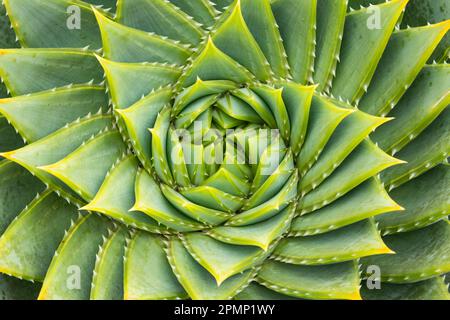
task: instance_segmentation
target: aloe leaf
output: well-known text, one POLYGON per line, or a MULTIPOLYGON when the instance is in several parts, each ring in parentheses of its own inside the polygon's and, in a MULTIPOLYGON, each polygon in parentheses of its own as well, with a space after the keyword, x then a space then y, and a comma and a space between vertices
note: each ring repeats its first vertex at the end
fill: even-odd
POLYGON ((264 81, 269 79, 271 75, 271 69, 269 64, 261 49, 253 36, 246 23, 243 16, 240 1, 237 1, 233 6, 227 17, 213 32, 212 39, 219 50, 226 54, 253 73, 258 80, 264 81), (241 50, 244 46, 247 50, 241 50))
POLYGON ((102 70, 92 52, 82 49, 64 49, 57 48, 53 49, 4 49, 0 50, 0 76, 5 82, 9 90, 13 96, 17 96, 47 90, 72 84, 84 84, 91 81, 97 83, 103 82, 102 70))
POLYGON ((0 274, 0 300, 36 300, 39 293, 41 287, 40 283, 32 283, 28 281, 22 280, 2 274, 0 274))
POLYGON ((395 255, 366 257, 361 260, 363 264, 363 271, 367 266, 376 265, 381 269, 381 281, 385 282, 400 283, 410 283, 428 279, 449 272, 450 268, 449 256, 450 252, 450 226, 448 220, 444 220, 423 229, 387 236, 383 238, 387 246, 397 253, 395 255))
POLYGON ((315 88, 314 86, 302 86, 292 82, 280 82, 278 85, 283 88, 283 99, 289 116, 291 129, 290 145, 295 155, 298 155, 304 143, 308 126, 309 117, 312 99, 315 88))
POLYGON ((263 121, 255 110, 250 106, 242 100, 237 98, 233 95, 227 95, 217 101, 217 108, 223 112, 230 117, 242 121, 247 121, 253 123, 258 123, 262 125, 263 121))
POLYGON ((371 178, 355 188, 347 194, 330 204, 310 214, 295 218, 292 223, 290 231, 290 235, 295 236, 305 236, 315 234, 320 234, 328 232, 386 212, 398 211, 404 209, 391 199, 378 179, 371 178))
POLYGON ((126 152, 126 147, 120 135, 117 131, 108 131, 98 135, 91 139, 61 160, 38 168, 56 177, 65 183, 87 201, 91 201, 98 191, 108 172, 116 160, 126 152))
POLYGON ((9 17, 7 16, 6 9, 3 3, 0 6, 0 46, 2 48, 16 48, 20 46, 16 37, 14 30, 12 30, 11 23, 9 17))
POLYGON ((448 215, 450 211, 450 200, 448 196, 448 191, 450 188, 450 169, 448 165, 442 164, 428 171, 419 177, 410 181, 395 189, 389 195, 405 209, 405 212, 400 213, 396 212, 380 215, 376 219, 379 224, 383 234, 388 234, 413 230, 424 227, 437 221, 448 215))
POLYGON ((232 217, 226 222, 226 226, 244 226, 254 224, 268 219, 277 214, 295 200, 297 195, 298 173, 296 170, 291 176, 282 189, 271 199, 253 208, 240 213, 232 217))
POLYGON ((193 300, 203 300, 207 299, 218 300, 231 299, 251 281, 254 275, 254 270, 248 270, 227 279, 219 287, 213 276, 196 261, 185 248, 180 240, 172 237, 168 245, 167 252, 169 261, 178 280, 193 300))
POLYGON ((276 26, 276 21, 271 8, 270 0, 262 0, 258 1, 246 0, 241 0, 240 4, 245 23, 267 59, 275 76, 281 78, 286 78, 289 74, 289 66, 287 62, 287 56, 284 48, 279 29, 276 26))
POLYGON ((340 123, 355 110, 350 109, 340 108, 324 97, 315 95, 312 100, 312 102, 309 119, 309 124, 307 129, 305 141, 298 155, 296 163, 302 177, 309 169, 310 169, 317 160, 328 142, 333 133, 340 123))
POLYGON ((228 212, 230 213, 238 211, 244 204, 244 198, 237 197, 210 186, 199 186, 186 189, 181 191, 181 194, 188 200, 201 206, 216 210, 228 212))
POLYGON ((108 173, 100 188, 90 203, 82 208, 83 210, 100 212, 115 219, 120 221, 128 226, 145 230, 151 232, 161 232, 161 228, 158 227, 155 221, 143 213, 130 211, 135 202, 135 193, 134 195, 135 182, 138 169, 138 164, 134 156, 128 156, 115 163, 112 168, 108 173))
POLYGON ((244 196, 248 194, 250 190, 250 186, 247 181, 236 175, 232 172, 224 167, 221 167, 215 174, 211 176, 202 183, 203 186, 207 186, 214 187, 235 196, 244 196))
POLYGON ((314 54, 316 42, 316 20, 317 0, 277 0, 272 2, 272 9, 276 19, 283 41, 288 58, 291 74, 293 78, 297 83, 304 84, 308 82, 313 82, 312 75, 314 68, 314 54))
POLYGON ((315 83, 319 84, 318 89, 320 91, 328 91, 332 84, 333 76, 336 70, 337 64, 340 58, 340 50, 343 37, 346 14, 347 4, 346 0, 323 0, 317 2, 317 29, 316 33, 317 37, 316 55, 313 78, 315 83))
POLYGON ((319 185, 339 167, 340 165, 363 140, 374 130, 379 126, 391 119, 375 117, 359 111, 356 111, 346 117, 335 130, 315 164, 310 169, 303 177, 299 185, 303 193, 306 193, 319 185))
POLYGON ((179 137, 173 129, 170 129, 169 132, 170 137, 168 141, 168 148, 171 154, 169 160, 170 158, 170 166, 171 170, 175 183, 181 187, 187 188, 191 186, 191 182, 185 156, 182 144, 179 139, 179 137))
POLYGON ((155 171, 159 178, 165 183, 169 185, 174 185, 174 181, 170 169, 168 159, 168 154, 167 145, 168 137, 167 137, 171 119, 170 120, 170 115, 171 111, 169 107, 164 107, 161 111, 157 116, 155 124, 153 128, 149 129, 152 139, 152 147, 153 163, 155 171))
POLYGON ((389 167, 399 164, 404 162, 389 156, 371 142, 366 140, 358 146, 343 163, 343 164, 336 169, 332 175, 315 189, 313 185, 313 190, 304 196, 300 203, 301 212, 305 213, 317 210, 325 206, 344 195, 366 180, 389 167))
POLYGON ((124 298, 127 300, 151 300, 174 299, 185 299, 187 296, 183 288, 181 287, 173 273, 164 249, 164 244, 162 238, 143 232, 138 231, 133 236, 126 249, 124 277, 124 298))
MULTIPOLYGON (((448 4, 445 0, 410 0, 407 7, 402 23, 402 27, 410 26, 414 27, 426 25, 428 23, 438 23, 449 19, 450 13, 450 8, 448 4)), ((437 48, 428 62, 434 61, 440 61, 448 59, 448 49, 450 45, 450 35, 447 34, 437 48)))
POLYGON ((411 85, 442 38, 450 28, 450 22, 447 21, 439 24, 399 31, 393 33, 382 57, 366 94, 362 99, 360 103, 360 109, 369 113, 379 115, 386 113, 395 106, 406 91, 411 85))
POLYGON ((65 231, 69 228, 72 220, 76 220, 78 213, 77 208, 69 204, 50 190, 38 195, 20 214, 9 226, 0 239, 0 272, 24 279, 42 282, 55 252, 64 236, 65 231))
POLYGON ((295 211, 295 205, 291 205, 273 217, 264 221, 252 225, 232 227, 222 226, 216 227, 205 231, 208 235, 222 242, 236 245, 251 246, 256 246, 266 251, 273 242, 287 231, 295 211))
POLYGON ((353 103, 357 104, 365 91, 365 87, 369 85, 378 63, 382 56, 394 28, 407 2, 406 0, 395 0, 372 7, 364 8, 347 14, 344 31, 340 56, 340 62, 337 67, 336 74, 331 91, 333 95, 341 97, 353 103), (379 25, 371 22, 377 22, 377 16, 379 19, 379 25))
POLYGON ((432 65, 424 67, 419 75, 410 88, 396 106, 388 115, 396 119, 378 129, 371 136, 372 140, 378 143, 379 146, 389 153, 395 154, 427 128, 450 103, 450 95, 448 89, 448 84, 450 80, 450 68, 446 65, 432 65), (422 90, 425 86, 428 90, 422 90))
POLYGON ((87 115, 99 112, 107 112, 108 102, 107 97, 102 86, 87 85, 78 85, 71 87, 65 87, 12 98, 0 99, 0 111, 17 130, 26 141, 33 142, 42 138, 59 129, 67 124, 87 115))
POLYGON ((227 9, 234 1, 235 0, 214 0, 212 1, 211 1, 218 10, 223 11, 227 9))
POLYGON ((381 237, 373 219, 367 219, 360 222, 326 233, 307 237, 303 237, 285 238, 280 241, 271 258, 282 262, 301 265, 319 265, 330 264, 357 259, 362 257, 380 254, 384 254, 393 253, 384 243, 381 237))
POLYGON ((72 226, 58 248, 49 267, 39 295, 39 300, 81 300, 89 299, 93 272, 98 248, 103 242, 103 237, 107 234, 108 228, 112 226, 106 220, 94 214, 90 214, 82 217, 72 226))
POLYGON ((262 267, 257 277, 259 283, 272 290, 280 293, 299 298, 316 299, 343 299, 360 300, 359 288, 360 282, 357 265, 354 261, 330 265, 318 266, 305 266, 289 264, 268 260, 262 267))
POLYGON ((298 298, 291 297, 271 290, 253 281, 250 285, 237 295, 234 298, 234 300, 253 300, 257 301, 278 300, 297 300, 298 298))
POLYGON ((115 11, 116 9, 116 5, 117 1, 115 0, 87 0, 86 2, 90 3, 97 7, 101 8, 105 8, 103 9, 108 12, 111 10, 111 11, 115 11))
POLYGON ((380 289, 369 290, 363 286, 361 293, 365 300, 411 300, 415 301, 422 300, 449 300, 450 296, 447 285, 442 277, 437 277, 431 279, 419 282, 407 284, 397 284, 383 283, 380 289))
MULTIPOLYGON (((263 182, 245 202, 242 210, 247 210, 255 207, 267 201, 278 193, 282 187, 286 184, 290 176, 293 174, 295 169, 294 164, 292 152, 289 150, 286 154, 284 158, 280 163, 278 167, 272 172, 266 176, 267 179, 263 182)), ((258 173, 255 175, 254 184, 257 177, 259 177, 258 173)), ((263 163, 261 160, 259 164, 263 163)))
POLYGON ((198 99, 182 110, 177 116, 175 122, 175 128, 185 129, 189 127, 195 121, 196 121, 201 114, 208 109, 217 101, 219 95, 209 95, 198 99))
POLYGON ((49 0, 44 3, 34 1, 30 2, 26 0, 5 0, 4 2, 13 27, 22 47, 41 48, 51 48, 55 47, 66 48, 81 48, 87 46, 91 46, 96 49, 102 47, 101 42, 99 29, 93 12, 90 5, 85 2, 77 0, 49 0), (73 19, 80 19, 78 25, 73 19))
POLYGON ((244 101, 253 108, 253 109, 266 124, 271 128, 277 128, 277 124, 271 110, 267 104, 260 98, 258 94, 247 88, 243 88, 241 89, 233 90, 232 95, 244 101))
POLYGON ((381 176, 382 180, 388 188, 392 189, 401 185, 427 171, 445 160, 448 156, 450 148, 450 141, 449 137, 450 131, 450 109, 446 108, 421 135, 411 142, 395 156, 399 158, 408 162, 396 168, 392 168, 383 172, 381 176))
MULTIPOLYGON (((3 152, 21 148, 24 144, 22 137, 17 133, 14 127, 10 125, 5 117, 0 116, 0 152, 3 152)), ((0 155, 0 161, 3 159, 0 155)))
POLYGON ((117 16, 116 20, 120 23, 130 27, 143 30, 149 32, 153 32, 161 36, 165 36, 171 39, 180 41, 186 43, 197 45, 200 41, 203 35, 203 31, 200 24, 196 22, 192 18, 168 1, 160 0, 119 0, 117 7, 117 16))
POLYGON ((116 109, 115 112, 119 114, 124 122, 134 150, 137 156, 147 170, 151 168, 151 136, 148 131, 148 128, 153 128, 155 124, 157 116, 164 106, 168 105, 170 101, 172 92, 168 87, 164 89, 158 90, 146 96, 145 98, 140 100, 127 109, 116 109))
POLYGON ((0 154, 4 157, 19 164, 46 183, 51 185, 57 189, 56 192, 64 192, 64 197, 76 202, 78 198, 74 198, 72 193, 67 186, 51 175, 38 168, 38 167, 48 165, 56 162, 62 159, 74 151, 85 141, 95 134, 111 125, 111 117, 104 115, 96 115, 75 122, 32 144, 24 147, 20 149, 0 154))
POLYGON ((111 232, 97 253, 95 267, 93 273, 90 296, 90 300, 119 300, 123 299, 124 293, 123 285, 124 273, 124 266, 123 259, 119 258, 124 256, 126 242, 128 230, 119 227, 116 231, 111 232))
POLYGON ((20 166, 13 162, 6 160, 0 161, 0 199, 3 199, 0 203, 0 236, 6 230, 9 225, 19 214, 31 200, 35 197, 36 193, 43 191, 44 185, 30 173, 20 166))
POLYGON ((115 62, 150 62, 167 63, 181 65, 187 60, 191 53, 187 46, 182 44, 177 41, 173 41, 154 34, 124 26, 109 19, 96 10, 95 12, 102 36, 104 57, 115 62))
POLYGON ((207 208, 190 201, 181 194, 166 185, 162 184, 161 186, 161 190, 164 195, 169 202, 180 212, 191 218, 208 225, 216 225, 224 222, 232 216, 231 214, 226 212, 213 209, 207 208))
POLYGON ((189 87, 184 89, 175 99, 172 111, 173 115, 177 115, 186 107, 196 100, 208 95, 219 94, 227 91, 236 88, 236 84, 232 81, 220 80, 204 81, 198 78, 193 85, 189 87))
POLYGON ((214 7, 212 3, 208 0, 195 0, 191 1, 177 0, 168 0, 172 3, 190 16, 194 18, 197 22, 201 24, 207 28, 212 26, 215 22, 216 15, 219 13, 214 7))
POLYGON ((201 230, 206 228, 206 226, 188 217, 181 213, 170 204, 163 194, 159 186, 147 172, 143 170, 139 170, 137 175, 135 188, 136 202, 132 210, 135 211, 140 211, 148 215, 160 223, 179 232, 183 232, 201 230))
POLYGON ((97 56, 98 59, 105 71, 114 107, 118 109, 126 109, 135 103, 144 96, 146 96, 154 90, 173 84, 180 75, 181 71, 178 67, 164 64, 154 63, 122 63, 110 61, 97 56))
POLYGON ((240 245, 238 246, 225 243, 208 236, 201 233, 191 233, 182 237, 183 244, 193 258, 209 272, 215 279, 219 287, 223 282, 231 277, 244 271, 252 267, 263 260, 267 256, 261 248, 240 245))
POLYGON ((209 37, 198 55, 187 68, 179 80, 179 85, 183 87, 188 87, 194 84, 198 78, 202 79, 204 81, 221 79, 224 80, 229 80, 238 83, 244 83, 251 82, 255 77, 245 68, 223 52, 216 46, 211 37, 209 37))

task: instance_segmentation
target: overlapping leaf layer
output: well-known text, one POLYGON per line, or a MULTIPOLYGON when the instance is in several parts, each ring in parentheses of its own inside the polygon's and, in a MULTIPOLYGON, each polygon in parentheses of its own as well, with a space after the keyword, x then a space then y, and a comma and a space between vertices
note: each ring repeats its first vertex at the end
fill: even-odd
POLYGON ((325 0, 120 0, 109 9, 97 6, 100 1, 60 0, 35 1, 3 0, 0 75, 5 85, 0 111, 0 298, 90 299, 450 299, 444 275, 450 271, 450 170, 447 160, 450 151, 449 70, 443 48, 450 23, 446 3, 439 14, 427 13, 433 24, 402 28, 402 17, 413 22, 419 11, 417 1, 395 0, 370 5, 365 1, 325 0), (426 64, 432 56, 440 64, 426 64), (68 23, 79 18, 79 28, 68 23))

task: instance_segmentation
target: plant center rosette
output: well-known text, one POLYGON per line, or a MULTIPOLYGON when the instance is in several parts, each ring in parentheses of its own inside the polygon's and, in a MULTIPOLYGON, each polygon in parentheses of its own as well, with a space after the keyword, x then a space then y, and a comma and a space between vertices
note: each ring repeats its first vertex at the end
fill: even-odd
MULTIPOLYGON (((449 271, 450 233, 445 196, 448 185, 448 102, 449 70, 447 64, 425 64, 450 27, 448 21, 424 27, 394 31, 408 1, 396 0, 347 12, 347 1, 259 0, 220 1, 216 7, 208 1, 119 0, 116 16, 80 1, 49 0, 48 21, 64 21, 67 4, 77 4, 82 12, 81 32, 54 31, 50 40, 38 33, 47 22, 25 23, 30 11, 23 0, 5 1, 15 34, 26 49, 3 49, 0 56, 0 74, 12 96, 1 100, 0 112, 26 142, 1 153, 0 176, 14 185, 17 216, 11 216, 0 239, 0 272, 19 278, 42 283, 39 299, 270 299, 359 299, 362 280, 378 270, 387 295, 422 286, 438 291, 440 298, 448 295, 441 275, 449 271), (416 187, 423 191, 416 199, 410 192, 416 187), (88 45, 102 50, 74 49, 88 45), (23 201, 28 207, 18 210, 23 201)), ((364 289, 364 294, 373 299, 373 294, 364 289)))

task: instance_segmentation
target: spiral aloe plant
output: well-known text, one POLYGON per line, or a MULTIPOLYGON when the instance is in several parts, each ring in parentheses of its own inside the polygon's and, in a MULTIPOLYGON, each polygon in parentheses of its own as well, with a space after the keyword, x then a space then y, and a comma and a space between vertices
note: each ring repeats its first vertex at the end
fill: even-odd
POLYGON ((43 1, 3 0, 0 75, 6 86, 0 104, 0 267, 0 298, 82 299, 446 299, 450 297, 444 276, 450 271, 450 170, 447 160, 450 148, 448 37, 448 2, 432 0, 353 1, 341 0, 165 0, 130 0, 108 1, 50 0, 43 1))

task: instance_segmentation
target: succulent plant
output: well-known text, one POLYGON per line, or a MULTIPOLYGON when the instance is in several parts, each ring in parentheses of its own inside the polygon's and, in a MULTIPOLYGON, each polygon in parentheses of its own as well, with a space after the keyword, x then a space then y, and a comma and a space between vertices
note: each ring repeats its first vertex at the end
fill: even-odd
POLYGON ((410 0, 375 1, 315 0, 145 0, 93 1, 65 0, 3 0, 0 74, 6 88, 0 103, 0 277, 0 298, 86 299, 450 299, 444 275, 450 271, 450 174, 449 167, 450 133, 448 43, 448 3, 444 1, 410 0), (112 5, 109 11, 98 4, 112 5), (423 26, 421 20, 434 22, 423 26))

